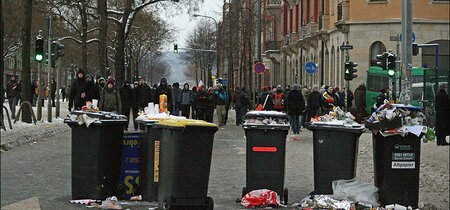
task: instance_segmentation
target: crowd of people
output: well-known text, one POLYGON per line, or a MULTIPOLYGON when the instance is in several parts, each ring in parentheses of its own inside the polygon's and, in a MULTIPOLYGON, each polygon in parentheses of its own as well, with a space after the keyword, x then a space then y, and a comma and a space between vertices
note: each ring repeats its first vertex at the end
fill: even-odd
MULTIPOLYGON (((136 118, 139 112, 144 110, 148 103, 159 104, 161 95, 167 95, 167 108, 172 115, 207 121, 212 123, 215 110, 218 126, 227 125, 229 109, 234 108, 236 115, 236 125, 243 124, 248 110, 273 110, 288 113, 293 133, 298 134, 305 122, 309 122, 311 118, 329 113, 336 107, 340 107, 343 111, 345 106, 352 110, 356 118, 356 122, 361 123, 367 115, 366 104, 366 88, 364 83, 358 86, 354 92, 350 90, 341 90, 337 87, 313 85, 312 89, 298 85, 284 86, 263 87, 255 100, 251 100, 251 94, 247 88, 239 88, 229 89, 220 83, 213 87, 208 87, 204 85, 191 87, 187 82, 180 89, 180 85, 177 81, 170 86, 166 78, 162 78, 159 84, 148 85, 143 77, 133 83, 127 81, 119 88, 113 78, 94 77, 92 74, 85 74, 84 70, 79 70, 73 83, 67 87, 61 89, 62 99, 69 98, 69 112, 73 109, 80 110, 89 101, 98 100, 98 108, 102 111, 107 111, 128 116, 132 113, 132 119, 136 118), (351 109, 354 100, 355 106, 351 109), (344 103, 347 96, 347 104, 344 103)), ((13 120, 15 117, 15 108, 21 98, 21 84, 13 75, 7 85, 6 91, 13 120)), ((32 88, 33 102, 34 107, 39 95, 42 101, 50 94, 51 105, 55 106, 56 83, 53 78, 47 91, 40 91, 45 89, 45 85, 42 81, 39 88, 37 82, 33 82, 32 88)), ((436 98, 436 113, 448 113, 448 96, 442 87, 436 98)), ((436 124, 438 129, 438 136, 448 135, 448 126, 443 129, 441 125, 450 125, 447 121, 441 124, 442 119, 438 115, 436 124)), ((386 90, 382 88, 373 107, 380 107, 388 97, 386 90)), ((133 123, 136 130, 137 124, 133 123)))

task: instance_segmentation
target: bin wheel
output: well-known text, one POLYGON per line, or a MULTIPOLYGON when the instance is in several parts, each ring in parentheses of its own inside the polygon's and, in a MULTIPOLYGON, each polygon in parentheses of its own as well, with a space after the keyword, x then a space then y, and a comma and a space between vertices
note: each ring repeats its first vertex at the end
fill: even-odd
POLYGON ((241 199, 247 194, 247 189, 248 188, 244 187, 243 186, 241 199))
POLYGON ((212 197, 208 197, 206 198, 207 210, 213 210, 214 208, 214 202, 212 197))
POLYGON ((174 205, 173 203, 173 199, 171 198, 168 198, 164 199, 164 200, 162 204, 163 209, 173 209, 174 205))
POLYGON ((286 206, 288 202, 288 190, 286 187, 283 192, 283 201, 286 206))

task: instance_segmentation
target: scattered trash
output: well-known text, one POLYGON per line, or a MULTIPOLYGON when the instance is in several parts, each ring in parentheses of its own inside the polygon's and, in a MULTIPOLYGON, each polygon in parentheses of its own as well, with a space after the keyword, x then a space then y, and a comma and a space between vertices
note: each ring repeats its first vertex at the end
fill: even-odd
POLYGON ((142 196, 140 195, 136 196, 134 196, 130 198, 130 200, 135 201, 141 201, 142 200, 142 196))
POLYGON ((300 139, 295 138, 292 140, 296 141, 300 141, 300 139))
POLYGON ((45 126, 45 128, 50 128, 50 126, 45 126))
POLYGON ((376 134, 379 132, 383 136, 388 136, 399 135, 404 136, 409 133, 413 134, 419 137, 424 134, 423 140, 426 144, 426 142, 434 140, 435 138, 434 130, 423 125, 425 120, 425 116, 420 108, 409 105, 399 104, 391 104, 386 100, 384 104, 379 107, 376 111, 372 113, 370 118, 366 121, 365 125, 376 134))
POLYGON ((289 125, 289 121, 287 116, 286 114, 282 112, 272 111, 251 111, 246 114, 246 120, 243 126, 248 125, 281 125, 286 126, 284 125, 289 125))
POLYGON ((302 209, 344 209, 348 210, 353 207, 354 207, 354 204, 350 201, 346 200, 342 200, 342 201, 331 198, 331 196, 327 195, 310 195, 305 198, 299 203, 296 203, 292 206, 302 209))
POLYGON ((243 197, 241 201, 241 205, 247 208, 256 207, 276 206, 280 206, 281 205, 279 196, 278 196, 276 192, 266 189, 261 189, 259 190, 254 190, 248 193, 243 197))
POLYGON ((379 206, 378 197, 378 188, 369 183, 362 182, 357 178, 347 180, 336 180, 332 182, 333 194, 333 198, 341 200, 350 200, 354 202, 361 202, 375 206, 379 206))
POLYGON ((104 201, 102 201, 102 203, 100 207, 98 208, 107 209, 122 209, 122 208, 118 202, 118 200, 116 196, 111 196, 113 197, 109 197, 104 201))
POLYGON ((40 141, 42 142, 46 142, 46 140, 44 139, 42 140, 40 141))
POLYGON ((85 199, 79 199, 77 200, 70 200, 70 203, 80 204, 89 205, 92 203, 101 203, 101 200, 85 199))

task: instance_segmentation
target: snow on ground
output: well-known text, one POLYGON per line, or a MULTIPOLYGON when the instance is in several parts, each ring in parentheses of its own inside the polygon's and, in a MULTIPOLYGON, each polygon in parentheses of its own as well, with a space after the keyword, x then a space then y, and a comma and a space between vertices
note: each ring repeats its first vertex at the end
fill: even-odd
MULTIPOLYGON (((6 131, 2 129, 1 132, 1 145, 2 149, 7 150, 19 145, 27 143, 32 143, 38 141, 45 141, 45 138, 51 136, 69 129, 69 127, 63 123, 63 119, 69 114, 68 107, 68 102, 60 102, 60 118, 55 119, 55 114, 56 108, 52 106, 52 122, 47 122, 48 112, 47 105, 47 101, 45 101, 45 107, 42 108, 42 120, 37 122, 37 124, 31 123, 32 124, 25 123, 19 120, 15 124, 13 119, 12 122, 12 129, 10 129, 7 118, 6 119, 6 114, 4 111, 4 122, 6 127, 6 131)), ((3 105, 7 108, 11 115, 8 102, 5 102, 3 105)), ((32 107, 35 115, 37 112, 37 107, 32 107)), ((20 107, 16 106, 16 113, 20 107)))

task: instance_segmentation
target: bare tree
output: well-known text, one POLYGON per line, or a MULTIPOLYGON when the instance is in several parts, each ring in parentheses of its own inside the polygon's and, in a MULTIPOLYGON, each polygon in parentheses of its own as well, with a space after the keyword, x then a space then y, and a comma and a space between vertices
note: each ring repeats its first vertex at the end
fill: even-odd
MULTIPOLYGON (((211 22, 206 20, 201 20, 197 25, 192 32, 188 35, 187 42, 188 48, 194 49, 207 50, 216 49, 216 39, 217 33, 215 27, 211 22)), ((210 86, 212 85, 211 71, 216 58, 215 52, 208 52, 193 50, 191 51, 187 51, 181 58, 187 62, 196 64, 200 71, 200 76, 199 78, 196 71, 196 80, 200 79, 210 86)))
MULTIPOLYGON (((23 25, 22 30, 22 89, 22 100, 24 101, 31 102, 31 72, 30 61, 31 55, 30 57, 31 33, 31 28, 33 0, 24 0, 24 12, 25 16, 23 25)), ((28 123, 32 122, 31 116, 31 112, 30 107, 26 106, 22 108, 22 121, 28 123)))
POLYGON ((70 34, 57 39, 59 41, 68 39, 73 41, 81 45, 82 59, 82 68, 88 71, 88 50, 87 45, 95 42, 99 42, 99 38, 92 38, 88 40, 88 34, 100 29, 96 26, 91 26, 87 24, 93 20, 87 15, 91 13, 87 10, 93 10, 87 7, 95 2, 92 0, 66 1, 67 0, 54 0, 52 1, 48 1, 50 6, 50 11, 57 16, 66 23, 67 28, 70 29, 70 34))
POLYGON ((97 0, 97 11, 99 15, 99 43, 98 47, 99 55, 99 69, 101 76, 106 77, 106 67, 108 66, 107 51, 107 44, 108 24, 107 19, 108 21, 107 6, 107 0, 97 0))

